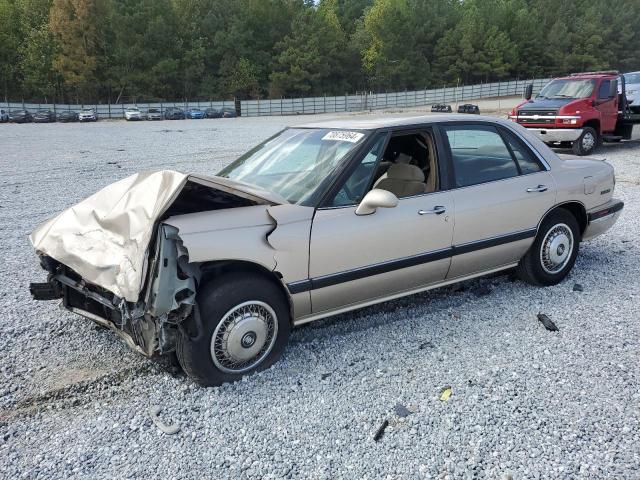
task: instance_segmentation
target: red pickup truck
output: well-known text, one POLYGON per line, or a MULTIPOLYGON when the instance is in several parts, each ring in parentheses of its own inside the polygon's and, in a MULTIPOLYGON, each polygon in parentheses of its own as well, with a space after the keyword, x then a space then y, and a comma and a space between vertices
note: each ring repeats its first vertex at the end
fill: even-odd
POLYGON ((615 71, 602 71, 580 73, 554 79, 545 86, 536 97, 532 98, 532 84, 527 87, 525 95, 526 101, 515 106, 508 117, 535 133, 545 142, 554 146, 571 147, 576 155, 589 155, 604 141, 614 142, 631 138, 633 125, 640 122, 640 114, 632 113, 627 103, 624 77, 615 71))

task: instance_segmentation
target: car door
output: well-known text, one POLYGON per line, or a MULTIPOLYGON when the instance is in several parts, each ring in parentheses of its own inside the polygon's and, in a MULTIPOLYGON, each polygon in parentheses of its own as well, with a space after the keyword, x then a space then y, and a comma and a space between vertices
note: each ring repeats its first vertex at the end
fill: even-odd
MULTIPOLYGON (((367 215, 356 215, 357 203, 346 200, 343 186, 327 206, 317 209, 314 217, 310 241, 310 274, 312 310, 315 314, 358 304, 366 304, 412 291, 443 280, 449 268, 449 258, 453 229, 452 211, 453 207, 452 194, 446 190, 400 198, 394 208, 378 208, 374 213, 367 215)), ((383 153, 386 136, 379 138, 344 183, 352 193, 360 184, 366 186, 359 197, 369 190, 383 153)))
POLYGON ((555 203, 556 192, 555 183, 545 163, 518 135, 508 128, 488 123, 477 122, 470 124, 455 124, 443 125, 440 129, 448 153, 453 180, 452 193, 455 206, 455 224, 453 236, 453 256, 447 279, 466 276, 516 263, 526 252, 534 240, 538 224, 544 215, 555 203))
POLYGON ((618 110, 618 100, 617 95, 610 96, 611 91, 617 92, 617 86, 615 89, 611 89, 611 82, 615 82, 617 84, 617 80, 604 80, 600 82, 596 104, 596 109, 600 112, 601 124, 601 128, 603 132, 612 132, 615 128, 617 122, 618 110))

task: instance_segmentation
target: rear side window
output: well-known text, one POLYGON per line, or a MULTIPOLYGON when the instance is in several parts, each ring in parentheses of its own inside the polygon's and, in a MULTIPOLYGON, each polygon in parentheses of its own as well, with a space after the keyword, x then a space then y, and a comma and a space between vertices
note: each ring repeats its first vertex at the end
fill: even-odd
POLYGON ((456 125, 454 126, 445 126, 444 129, 450 148, 454 172, 455 183, 457 187, 464 187, 519 176, 518 168, 509 150, 496 129, 488 125, 456 125))
POLYGON ((520 168, 522 174, 524 175, 537 172, 542 171, 543 167, 529 148, 527 148, 523 142, 515 137, 511 132, 505 131, 504 134, 520 168))

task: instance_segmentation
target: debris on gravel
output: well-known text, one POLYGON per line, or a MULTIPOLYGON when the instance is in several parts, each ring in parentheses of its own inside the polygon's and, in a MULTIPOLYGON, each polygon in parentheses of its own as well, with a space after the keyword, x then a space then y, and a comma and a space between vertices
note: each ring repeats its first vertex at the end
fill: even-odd
POLYGON ((447 402, 450 398, 452 393, 452 389, 450 386, 446 386, 441 389, 439 396, 439 400, 443 402, 447 402))
POLYGON ((412 413, 407 407, 399 403, 394 406, 394 412, 398 417, 403 418, 407 417, 408 416, 412 413))
POLYGON ((557 326, 546 314, 540 313, 537 316, 538 319, 544 326, 548 331, 557 331, 559 330, 557 326))
POLYGON ((578 292, 583 292, 584 290, 583 286, 581 284, 577 283, 575 283, 573 287, 573 291, 578 292))
POLYGON ((376 442, 380 441, 389 425, 389 420, 385 419, 374 434, 373 439, 376 442))
POLYGON ((159 416, 162 410, 161 406, 153 406, 149 408, 149 415, 155 425, 164 433, 168 435, 172 435, 178 433, 181 429, 179 425, 175 424, 167 424, 162 421, 159 416))

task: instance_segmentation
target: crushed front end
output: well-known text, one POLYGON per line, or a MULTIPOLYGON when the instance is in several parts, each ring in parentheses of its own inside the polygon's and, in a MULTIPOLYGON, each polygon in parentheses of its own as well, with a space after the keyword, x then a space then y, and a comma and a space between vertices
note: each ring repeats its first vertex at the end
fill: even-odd
POLYGON ((138 302, 130 302, 99 286, 85 280, 72 269, 44 254, 39 253, 41 267, 48 272, 47 281, 43 283, 30 283, 30 291, 34 299, 47 301, 61 299, 61 306, 65 309, 85 317, 116 332, 130 347, 146 356, 160 355, 174 351, 178 325, 191 314, 195 300, 196 286, 200 273, 196 265, 188 263, 187 252, 178 236, 176 228, 162 224, 158 230, 150 270, 145 289, 138 302))

